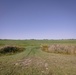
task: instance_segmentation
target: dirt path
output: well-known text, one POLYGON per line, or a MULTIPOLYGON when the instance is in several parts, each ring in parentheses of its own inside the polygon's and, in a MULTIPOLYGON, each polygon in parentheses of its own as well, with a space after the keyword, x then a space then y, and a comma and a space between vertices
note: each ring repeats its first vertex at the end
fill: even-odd
POLYGON ((47 62, 43 59, 40 57, 36 55, 37 51, 37 48, 36 47, 32 47, 32 49, 31 47, 25 58, 22 59, 17 61, 15 64, 15 66, 21 66, 24 70, 25 68, 27 73, 28 71, 26 70, 30 69, 29 71, 29 73, 31 69, 31 74, 32 75, 36 74, 40 75, 38 74, 47 75, 49 74, 49 71, 48 66, 49 66, 47 62), (35 71, 36 71, 36 72, 35 73, 35 71))

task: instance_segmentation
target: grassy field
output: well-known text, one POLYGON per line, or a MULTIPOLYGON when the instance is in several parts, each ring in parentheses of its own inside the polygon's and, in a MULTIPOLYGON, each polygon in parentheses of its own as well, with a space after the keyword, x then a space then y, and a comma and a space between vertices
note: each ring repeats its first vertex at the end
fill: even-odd
POLYGON ((6 46, 10 45, 11 46, 16 46, 23 47, 26 49, 23 51, 18 53, 7 55, 9 54, 5 55, 0 55, 0 75, 76 75, 76 54, 70 54, 54 53, 48 52, 41 50, 41 45, 43 44, 52 45, 57 44, 64 45, 68 46, 66 45, 76 46, 76 40, 0 40, 0 48, 6 46))

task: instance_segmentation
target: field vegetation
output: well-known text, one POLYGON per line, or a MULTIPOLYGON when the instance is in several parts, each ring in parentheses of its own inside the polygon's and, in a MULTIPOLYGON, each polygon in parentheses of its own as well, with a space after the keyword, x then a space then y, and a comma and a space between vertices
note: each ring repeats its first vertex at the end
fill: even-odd
POLYGON ((76 40, 0 40, 0 75, 76 75, 76 40))
POLYGON ((75 54, 76 56, 76 45, 71 45, 59 44, 47 45, 46 46, 45 44, 41 46, 41 49, 44 51, 52 53, 57 53, 70 54, 75 54))
POLYGON ((0 50, 0 55, 3 54, 12 54, 23 51, 25 49, 20 47, 14 46, 3 46, 5 47, 1 47, 0 50))

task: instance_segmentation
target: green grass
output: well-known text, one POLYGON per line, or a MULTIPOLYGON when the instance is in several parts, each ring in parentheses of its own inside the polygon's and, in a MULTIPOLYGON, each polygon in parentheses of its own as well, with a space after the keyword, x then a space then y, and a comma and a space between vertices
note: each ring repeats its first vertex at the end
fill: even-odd
POLYGON ((27 49, 22 52, 11 55, 4 55, 0 56, 0 75, 76 75, 76 56, 74 55, 60 54, 52 53, 48 53, 41 50, 40 47, 41 44, 49 44, 47 45, 54 44, 65 44, 65 45, 67 44, 76 45, 76 40, 0 40, 0 47, 7 45, 14 45, 22 47, 24 47, 27 49))

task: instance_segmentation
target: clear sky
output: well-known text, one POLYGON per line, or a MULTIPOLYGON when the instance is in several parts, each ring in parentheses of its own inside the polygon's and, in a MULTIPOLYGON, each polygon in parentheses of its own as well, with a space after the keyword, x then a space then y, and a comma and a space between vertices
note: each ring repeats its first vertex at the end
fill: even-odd
POLYGON ((0 39, 73 39, 71 38, 76 39, 76 0, 0 0, 0 39))

